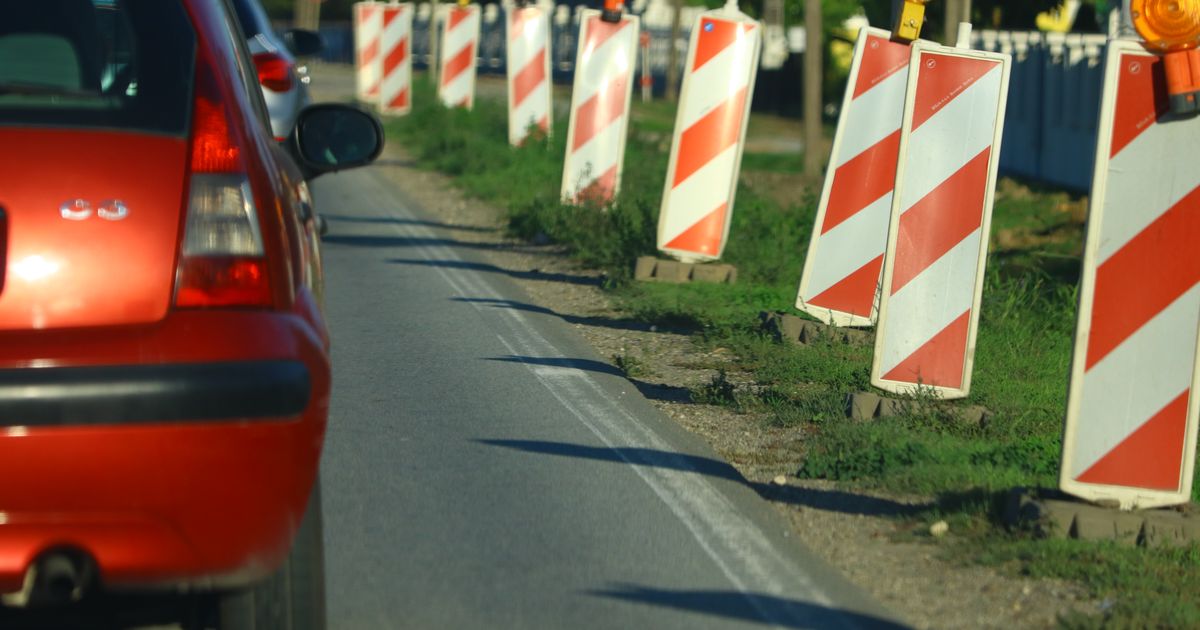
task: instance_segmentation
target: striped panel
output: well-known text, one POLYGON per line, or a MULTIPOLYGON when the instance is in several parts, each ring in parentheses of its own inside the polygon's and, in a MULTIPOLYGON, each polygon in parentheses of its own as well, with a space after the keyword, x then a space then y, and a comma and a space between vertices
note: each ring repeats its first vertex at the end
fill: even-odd
POLYGON ((683 260, 718 259, 723 251, 733 206, 744 129, 749 111, 762 30, 749 18, 729 19, 724 11, 703 13, 694 28, 687 73, 684 78, 658 230, 658 246, 660 250, 683 260))
POLYGON ((379 105, 382 112, 394 114, 407 114, 411 109, 411 61, 410 46, 412 30, 413 11, 412 4, 386 5, 383 10, 384 25, 381 40, 383 58, 382 67, 383 76, 380 90, 379 105))
POLYGON ((1192 481, 1189 475, 1196 421, 1190 409, 1195 377, 1197 330, 1200 325, 1200 260, 1191 254, 1191 247, 1200 237, 1200 174, 1194 169, 1194 148, 1200 141, 1200 119, 1169 120, 1162 61, 1135 49, 1135 45, 1119 42, 1111 54, 1108 81, 1116 81, 1104 105, 1111 114, 1112 126, 1098 150, 1097 172, 1103 178, 1094 187, 1084 274, 1064 453, 1063 488, 1079 495, 1078 483, 1094 486, 1081 495, 1115 497, 1126 507, 1150 507, 1188 501, 1192 481))
POLYGON ((508 96, 509 102, 509 143, 518 147, 529 134, 532 125, 549 134, 551 116, 550 61, 550 32, 548 14, 540 7, 517 8, 509 12, 507 55, 508 96))
POLYGON ((383 4, 372 2, 360 2, 354 4, 353 12, 354 24, 356 76, 356 95, 361 100, 373 100, 378 97, 382 75, 380 40, 383 28, 383 4))
POLYGON ((597 12, 585 12, 581 20, 578 51, 562 189, 563 198, 603 204, 612 200, 618 192, 632 88, 632 71, 634 66, 638 36, 637 17, 623 16, 619 23, 604 22, 597 12))
POLYGON ((902 133, 901 173, 897 179, 888 246, 872 377, 873 385, 892 391, 911 393, 918 387, 933 387, 945 398, 960 398, 968 394, 979 282, 990 212, 988 193, 994 182, 995 142, 1000 124, 1008 57, 994 54, 984 57, 955 54, 952 49, 918 44, 913 53, 915 84, 908 87, 912 94, 902 133))
POLYGON ((856 43, 850 80, 847 86, 832 153, 797 296, 796 307, 831 324, 865 326, 874 323, 883 256, 886 245, 907 79, 907 66, 911 51, 909 45, 890 41, 888 31, 863 28, 856 43))
POLYGON ((450 8, 443 26, 440 62, 441 71, 438 90, 441 101, 446 107, 465 107, 469 109, 473 107, 475 91, 476 59, 480 30, 480 12, 478 4, 464 7, 455 6, 450 8))

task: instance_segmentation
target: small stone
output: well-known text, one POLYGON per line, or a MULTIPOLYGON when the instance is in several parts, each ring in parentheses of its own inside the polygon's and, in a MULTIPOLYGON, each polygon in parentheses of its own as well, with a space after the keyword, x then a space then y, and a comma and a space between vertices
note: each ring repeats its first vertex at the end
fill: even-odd
POLYGON ((787 484, 786 476, 782 475, 778 475, 772 480, 775 485, 783 486, 787 484))
POLYGON ((936 537, 944 536, 949 531, 949 524, 943 520, 935 523, 930 526, 929 531, 930 535, 936 537))

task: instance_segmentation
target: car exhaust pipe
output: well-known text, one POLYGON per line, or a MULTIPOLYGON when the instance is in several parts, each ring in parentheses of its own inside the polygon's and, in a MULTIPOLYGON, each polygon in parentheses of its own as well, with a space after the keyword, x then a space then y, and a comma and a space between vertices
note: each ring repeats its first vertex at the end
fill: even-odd
POLYGON ((35 580, 33 595, 33 602, 55 605, 77 602, 82 598, 85 582, 81 564, 64 553, 53 553, 43 557, 38 564, 39 568, 35 580))
POLYGON ((26 572, 23 588, 19 591, 0 595, 0 600, 4 605, 17 608, 67 605, 79 602, 94 585, 95 568, 94 563, 86 553, 68 549, 58 549, 41 554, 30 566, 26 572))

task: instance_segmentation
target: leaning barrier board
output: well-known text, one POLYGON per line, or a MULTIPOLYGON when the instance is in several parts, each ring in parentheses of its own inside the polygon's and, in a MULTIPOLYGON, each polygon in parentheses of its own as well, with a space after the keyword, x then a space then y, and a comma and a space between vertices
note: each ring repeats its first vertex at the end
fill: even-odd
POLYGON ((389 114, 408 114, 411 110, 412 59, 411 52, 412 28, 414 9, 411 3, 383 5, 383 28, 381 37, 382 75, 379 99, 379 105, 381 112, 389 114))
POLYGON ((1196 166, 1196 147, 1200 145, 1200 118, 1170 119, 1162 59, 1146 53, 1138 42, 1112 41, 1108 53, 1082 279, 1077 328, 1065 426, 1060 486, 1064 491, 1089 500, 1116 500, 1125 509, 1185 503, 1190 500, 1197 432, 1197 330, 1200 325, 1200 259, 1193 250, 1200 239, 1200 170, 1196 166))
POLYGON ((701 13, 693 29, 680 97, 657 234, 657 246, 660 251, 686 262, 720 259, 727 239, 761 45, 761 28, 758 23, 735 9, 723 9, 701 13))
POLYGON ((356 77, 356 94, 359 100, 374 102, 378 97, 382 72, 380 56, 380 38, 383 27, 383 4, 376 2, 360 2, 353 5, 356 77))
POLYGON ((1011 60, 1007 54, 982 52, 918 42, 913 44, 881 293, 872 376, 873 386, 899 393, 926 392, 945 399, 965 397, 969 393, 995 183, 1011 60))
POLYGON ((512 8, 508 13, 507 64, 509 143, 517 147, 523 142, 533 126, 549 134, 552 117, 550 74, 550 16, 544 8, 537 6, 512 8))
POLYGON ((622 14, 618 22, 612 23, 602 20, 600 11, 586 10, 582 15, 577 56, 562 187, 562 198, 574 202, 585 201, 602 204, 612 201, 619 190, 630 110, 634 68, 639 38, 639 19, 635 16, 622 14))
POLYGON ((891 41, 889 31, 865 27, 859 32, 831 155, 797 297, 796 308, 829 323, 841 326, 868 326, 875 323, 883 257, 886 246, 910 54, 910 44, 891 41))
POLYGON ((475 93, 476 67, 476 56, 480 35, 480 6, 472 4, 465 6, 452 6, 447 10, 443 23, 440 53, 438 92, 441 102, 448 107, 458 107, 473 108, 475 93))

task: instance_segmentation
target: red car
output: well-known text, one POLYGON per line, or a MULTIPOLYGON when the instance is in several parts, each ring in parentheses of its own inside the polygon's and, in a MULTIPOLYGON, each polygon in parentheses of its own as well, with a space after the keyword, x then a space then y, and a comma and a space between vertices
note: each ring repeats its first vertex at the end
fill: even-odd
POLYGON ((68 606, 97 592, 155 589, 216 592, 218 627, 258 620, 258 627, 323 627, 323 586, 318 467, 330 395, 329 339, 322 314, 317 225, 304 178, 368 163, 382 150, 382 132, 374 116, 345 105, 316 105, 302 112, 292 137, 283 146, 273 140, 254 65, 227 2, 220 0, 40 0, 0 4, 0 480, 0 602, 6 607, 68 606))

